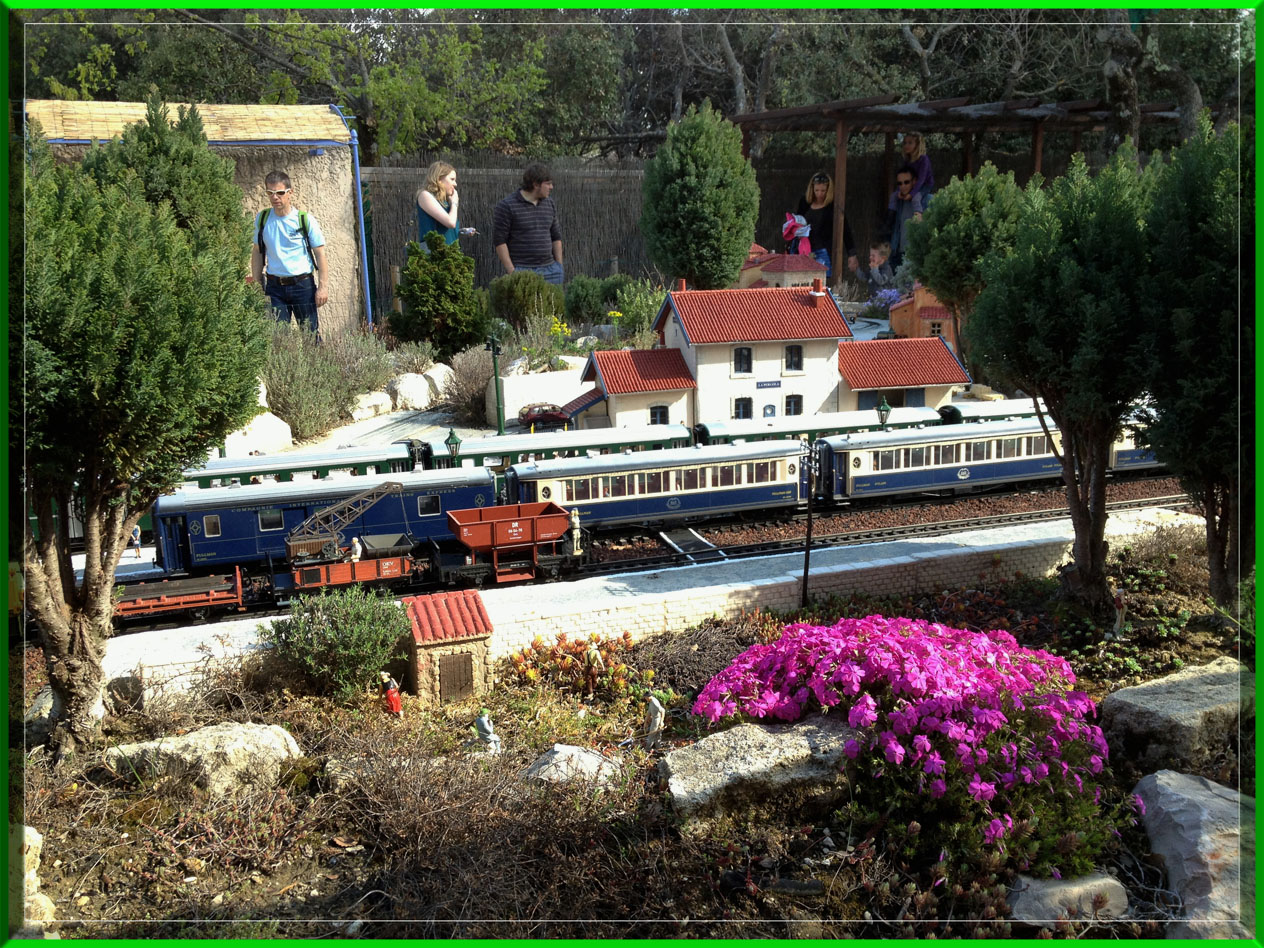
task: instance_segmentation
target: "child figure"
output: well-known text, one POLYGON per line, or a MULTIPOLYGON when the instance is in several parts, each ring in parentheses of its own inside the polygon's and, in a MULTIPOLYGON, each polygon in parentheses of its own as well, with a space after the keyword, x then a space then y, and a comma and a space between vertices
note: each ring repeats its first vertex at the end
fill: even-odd
POLYGON ((380 674, 380 687, 386 703, 388 711, 402 720, 403 716, 402 701, 398 683, 384 670, 380 674))
POLYGON ((141 528, 137 525, 132 529, 129 545, 134 546, 136 553, 136 558, 141 560, 142 556, 141 528))
POLYGON ((866 280, 871 294, 876 293, 880 290, 892 287, 894 282, 894 277, 889 261, 891 250, 890 243, 883 241, 870 248, 869 267, 868 271, 861 271, 861 276, 866 280))

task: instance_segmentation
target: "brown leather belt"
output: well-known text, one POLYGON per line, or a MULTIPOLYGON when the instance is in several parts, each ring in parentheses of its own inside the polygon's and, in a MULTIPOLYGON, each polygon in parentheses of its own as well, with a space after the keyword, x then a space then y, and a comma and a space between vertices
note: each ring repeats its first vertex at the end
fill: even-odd
POLYGON ((278 285, 287 286, 293 285, 308 281, 313 278, 313 274, 310 272, 305 274, 294 276, 279 276, 268 273, 266 279, 270 282, 276 282, 278 285))

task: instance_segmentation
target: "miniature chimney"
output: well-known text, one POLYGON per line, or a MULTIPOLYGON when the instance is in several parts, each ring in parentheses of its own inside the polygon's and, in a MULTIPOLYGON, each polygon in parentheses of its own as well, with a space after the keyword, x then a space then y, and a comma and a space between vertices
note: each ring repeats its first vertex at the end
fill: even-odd
POLYGON ((686 280, 682 278, 676 281, 675 290, 679 292, 680 291, 685 291, 687 287, 686 280))
POLYGON ((822 280, 819 278, 813 278, 812 287, 810 293, 814 296, 822 296, 826 295, 823 286, 822 280))

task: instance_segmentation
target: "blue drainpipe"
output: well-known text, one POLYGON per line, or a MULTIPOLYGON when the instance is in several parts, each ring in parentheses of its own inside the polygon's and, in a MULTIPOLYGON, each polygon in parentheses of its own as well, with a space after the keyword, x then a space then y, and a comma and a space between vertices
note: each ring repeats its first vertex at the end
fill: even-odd
POLYGON ((364 283, 364 307, 368 328, 373 329, 371 282, 364 219, 357 132, 350 127, 346 117, 335 103, 330 105, 331 109, 343 120, 351 135, 355 196, 360 240, 362 276, 364 283))

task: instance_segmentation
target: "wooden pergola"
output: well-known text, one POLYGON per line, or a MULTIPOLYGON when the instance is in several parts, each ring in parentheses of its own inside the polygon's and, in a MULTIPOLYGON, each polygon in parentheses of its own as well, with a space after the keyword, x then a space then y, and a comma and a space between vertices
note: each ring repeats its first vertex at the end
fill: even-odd
MULTIPOLYGON (((834 173, 835 188, 833 261, 842 261, 847 167, 848 139, 852 133, 885 133, 884 174, 887 192, 893 188, 896 136, 907 132, 960 134, 963 154, 963 175, 974 173, 974 148, 978 135, 989 132, 1030 133, 1033 169, 1039 173, 1046 131, 1070 132, 1073 152, 1081 150, 1082 132, 1104 130, 1112 117, 1107 102, 1097 99, 1047 103, 1031 98, 1000 102, 972 103, 968 97, 899 104, 893 94, 735 115, 730 119, 743 130, 743 152, 749 156, 750 132, 826 132, 834 130, 836 146, 834 173)), ((1141 124, 1176 124, 1181 117, 1174 102, 1140 105, 1141 124)))

